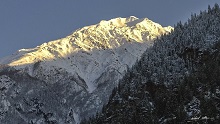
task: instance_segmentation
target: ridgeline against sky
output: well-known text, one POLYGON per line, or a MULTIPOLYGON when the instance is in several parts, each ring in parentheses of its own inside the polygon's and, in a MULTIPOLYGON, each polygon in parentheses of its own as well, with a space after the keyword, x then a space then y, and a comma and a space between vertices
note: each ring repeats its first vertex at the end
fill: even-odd
POLYGON ((69 34, 79 28, 89 25, 98 23, 101 20, 107 20, 118 17, 128 17, 133 15, 139 18, 144 18, 146 17, 152 20, 165 26, 172 25, 181 20, 183 22, 187 20, 190 15, 188 13, 197 13, 201 10, 206 9, 209 3, 212 7, 214 3, 220 3, 220 0, 210 0, 212 1, 204 0, 192 0, 177 1, 173 0, 159 1, 148 1, 144 0, 134 1, 119 1, 115 0, 107 1, 102 1, 96 0, 90 1, 82 0, 78 1, 68 0, 63 1, 57 0, 51 0, 43 1, 45 0, 31 1, 26 0, 12 1, 1 1, 0 8, 0 14, 1 18, 0 23, 1 30, 0 31, 0 40, 1 44, 0 47, 1 51, 0 54, 0 58, 13 53, 19 49, 35 47, 43 43, 63 37, 69 34))

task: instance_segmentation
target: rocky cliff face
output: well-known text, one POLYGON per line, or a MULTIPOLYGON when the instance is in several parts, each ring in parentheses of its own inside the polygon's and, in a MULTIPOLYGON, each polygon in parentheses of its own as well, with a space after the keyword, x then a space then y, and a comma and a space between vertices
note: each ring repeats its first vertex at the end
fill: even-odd
POLYGON ((147 48, 153 44, 153 40, 163 34, 169 33, 172 29, 172 27, 164 27, 146 18, 140 19, 132 16, 128 18, 117 18, 107 21, 102 21, 98 24, 78 29, 67 37, 46 43, 31 49, 22 49, 11 55, 0 60, 1 65, 0 70, 0 79, 1 105, 0 122, 5 123, 78 123, 82 118, 86 118, 94 114, 102 108, 102 107, 108 100, 109 95, 114 87, 118 85, 118 80, 122 78, 128 68, 130 68, 140 57, 147 48))

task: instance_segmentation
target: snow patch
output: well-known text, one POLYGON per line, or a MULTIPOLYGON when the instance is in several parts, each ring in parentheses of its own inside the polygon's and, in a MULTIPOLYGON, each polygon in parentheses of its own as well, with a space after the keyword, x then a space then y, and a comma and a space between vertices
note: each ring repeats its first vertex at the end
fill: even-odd
POLYGON ((73 111, 73 116, 76 124, 80 124, 80 119, 79 115, 74 112, 73 111))

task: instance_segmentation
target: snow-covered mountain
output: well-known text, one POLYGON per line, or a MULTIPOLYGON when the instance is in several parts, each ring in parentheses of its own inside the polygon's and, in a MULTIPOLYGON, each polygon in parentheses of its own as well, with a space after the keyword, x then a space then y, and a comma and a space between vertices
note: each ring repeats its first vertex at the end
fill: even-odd
POLYGON ((1 105, 2 114, 0 116, 1 122, 13 122, 8 116, 15 117, 17 121, 26 123, 30 122, 39 123, 50 121, 61 123, 78 123, 80 119, 85 118, 94 114, 107 102, 109 95, 114 87, 117 86, 118 80, 122 78, 128 68, 130 68, 140 57, 147 48, 153 44, 153 40, 163 34, 169 33, 174 28, 170 27, 163 27, 159 24, 152 21, 146 18, 140 19, 133 16, 127 18, 117 18, 106 21, 104 20, 95 25, 87 26, 77 30, 68 36, 57 40, 46 43, 31 49, 22 49, 11 55, 0 60, 1 65, 0 70, 0 86, 2 94, 1 105))
POLYGON ((182 22, 178 22, 174 28, 174 31, 167 35, 162 36, 154 42, 153 46, 145 51, 140 59, 125 75, 119 82, 118 87, 113 90, 108 102, 103 108, 101 112, 92 117, 88 120, 83 120, 80 124, 176 124, 197 123, 220 124, 220 7, 216 3, 212 9, 209 5, 207 11, 201 11, 199 15, 192 14, 190 19, 182 25, 182 22))

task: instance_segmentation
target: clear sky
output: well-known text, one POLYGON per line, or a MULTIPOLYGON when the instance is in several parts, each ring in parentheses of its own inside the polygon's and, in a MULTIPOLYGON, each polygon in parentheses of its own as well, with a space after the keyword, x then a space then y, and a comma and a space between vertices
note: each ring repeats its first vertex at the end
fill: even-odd
POLYGON ((178 20, 184 22, 190 17, 191 13, 197 13, 201 10, 206 10, 209 4, 212 6, 216 3, 220 4, 220 0, 1 0, 0 3, 0 58, 11 54, 15 52, 19 49, 26 48, 32 48, 49 41, 64 37, 79 28, 97 23, 101 20, 107 20, 118 17, 124 17, 135 16, 139 18, 143 18, 146 17, 164 26, 170 25, 173 26, 178 20))

